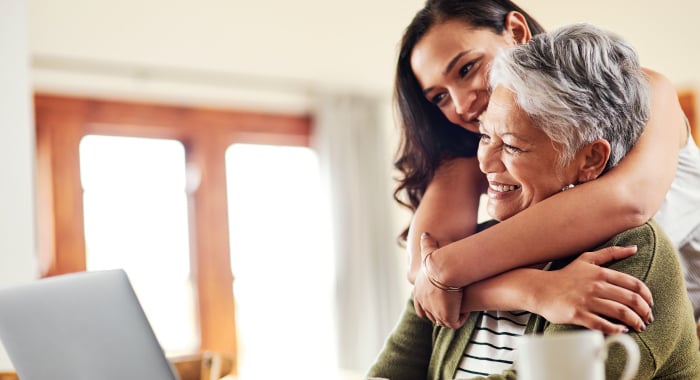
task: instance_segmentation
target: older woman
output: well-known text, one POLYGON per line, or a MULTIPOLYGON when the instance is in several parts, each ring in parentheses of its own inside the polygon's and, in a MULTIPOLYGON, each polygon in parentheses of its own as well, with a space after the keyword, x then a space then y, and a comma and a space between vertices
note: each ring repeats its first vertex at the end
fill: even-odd
MULTIPOLYGON (((534 37, 530 43, 510 49, 495 59, 490 79, 492 93, 488 109, 480 119, 481 139, 478 150, 479 163, 488 180, 488 213, 497 220, 504 220, 541 201, 581 183, 594 180, 618 163, 636 142, 649 115, 649 89, 633 49, 618 37, 587 24, 578 24, 534 37)), ((580 327, 551 323, 540 316, 523 311, 491 311, 471 312, 465 324, 458 330, 444 328, 418 316, 410 301, 404 315, 370 371, 370 375, 402 380, 470 378, 504 373, 507 378, 515 378, 512 368, 518 336, 535 333, 551 334, 580 327)), ((680 266, 673 245, 655 223, 651 222, 619 234, 601 246, 637 246, 637 254, 612 263, 610 268, 629 274, 643 281, 656 296, 653 311, 655 321, 640 332, 630 333, 640 346, 641 356, 638 378, 690 379, 700 377, 700 354, 691 305, 686 295, 680 266)), ((519 269, 508 274, 546 284, 548 276, 560 276, 566 266, 585 259, 585 254, 575 259, 545 263, 537 268, 519 269)), ((625 351, 614 349, 610 352, 607 367, 607 378, 618 378, 624 365, 625 351)), ((469 310, 481 310, 478 298, 467 296, 469 310)), ((431 277, 428 253, 425 267, 427 278, 431 277)), ((581 204, 581 212, 586 213, 586 204, 581 204)))

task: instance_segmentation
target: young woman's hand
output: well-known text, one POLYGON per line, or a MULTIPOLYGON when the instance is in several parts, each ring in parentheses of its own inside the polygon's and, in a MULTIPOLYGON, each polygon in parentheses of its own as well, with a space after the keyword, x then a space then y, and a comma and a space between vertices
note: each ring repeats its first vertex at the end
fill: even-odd
POLYGON ((551 271, 540 271, 539 275, 540 279, 532 279, 532 297, 534 306, 532 311, 544 317, 551 322, 580 325, 589 329, 598 330, 606 334, 623 333, 627 325, 636 331, 643 331, 653 320, 651 308, 653 304, 651 292, 641 280, 627 274, 603 267, 601 265, 628 257, 636 253, 636 246, 631 247, 610 247, 591 252, 586 252, 562 269, 551 271))
MULTIPOLYGON (((414 286, 414 306, 418 315, 423 318, 426 318, 436 324, 450 328, 456 329, 462 326, 466 320, 468 313, 461 313, 461 301, 463 297, 463 291, 449 291, 442 290, 433 285, 427 277, 430 272, 429 263, 422 262, 420 269, 417 271, 414 286), (427 263, 428 268, 424 267, 427 263)), ((438 243, 430 235, 423 233, 420 238, 421 256, 425 259, 426 255, 434 253, 438 247, 438 243)))

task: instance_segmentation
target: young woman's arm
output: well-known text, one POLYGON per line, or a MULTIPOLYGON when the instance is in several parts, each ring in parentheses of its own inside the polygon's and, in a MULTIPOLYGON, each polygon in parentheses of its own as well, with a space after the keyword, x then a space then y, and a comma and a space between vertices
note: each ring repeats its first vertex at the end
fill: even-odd
MULTIPOLYGON (((642 224, 652 217, 660 207, 674 177, 677 165, 678 152, 686 137, 684 118, 675 89, 669 81, 658 73, 647 71, 652 89, 652 113, 644 132, 631 152, 610 172, 598 179, 553 196, 484 231, 438 249, 430 258, 431 273, 440 283, 452 286, 464 286, 511 269, 565 257, 587 250, 615 234, 642 224)), ((427 226, 424 231, 432 232, 427 226)))
POLYGON ((407 241, 407 248, 409 256, 409 265, 408 278, 411 283, 415 283, 416 275, 421 266, 420 245, 419 235, 424 231, 431 231, 433 238, 441 245, 456 241, 472 234, 476 231, 479 200, 486 187, 485 177, 479 168, 477 158, 455 158, 444 163, 438 168, 425 193, 413 217, 409 230, 407 241))
MULTIPOLYGON (((654 319, 651 310, 652 294, 644 282, 628 274, 601 267, 601 265, 626 258, 636 253, 636 246, 618 247, 612 246, 597 251, 583 253, 565 267, 557 270, 547 271, 531 268, 518 268, 468 286, 463 293, 452 293, 451 297, 462 297, 458 320, 443 320, 438 316, 426 313, 422 306, 415 309, 418 314, 444 326, 455 329, 461 326, 471 311, 495 309, 504 310, 526 310, 542 316, 552 323, 573 324, 611 334, 626 332, 628 325, 639 333, 654 319)), ((421 237, 421 248, 423 252, 432 252, 438 247, 436 243, 428 234, 421 237)))

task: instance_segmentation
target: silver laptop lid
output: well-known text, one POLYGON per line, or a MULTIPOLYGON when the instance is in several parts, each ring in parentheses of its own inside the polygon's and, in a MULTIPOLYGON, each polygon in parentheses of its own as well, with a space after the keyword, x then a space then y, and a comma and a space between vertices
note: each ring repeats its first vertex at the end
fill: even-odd
POLYGON ((109 271, 84 272, 42 279, 26 285, 0 290, 0 338, 21 380, 123 380, 127 379, 162 380, 178 380, 173 370, 153 332, 140 305, 126 274, 122 269, 109 271))

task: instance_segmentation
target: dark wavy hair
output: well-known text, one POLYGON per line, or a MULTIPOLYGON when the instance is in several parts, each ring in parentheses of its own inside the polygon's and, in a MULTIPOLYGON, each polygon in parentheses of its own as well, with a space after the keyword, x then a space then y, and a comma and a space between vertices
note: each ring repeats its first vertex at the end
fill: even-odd
MULTIPOLYGON (((517 5, 507 0, 428 0, 423 8, 418 12, 405 30, 400 45, 395 77, 394 92, 394 104, 401 130, 401 139, 395 158, 394 166, 400 173, 397 186, 393 195, 396 201, 414 212, 421 200, 429 183, 432 179, 437 168, 444 161, 459 157, 472 157, 476 154, 478 135, 450 122, 438 108, 424 97, 422 89, 412 70, 410 62, 415 45, 419 42, 432 26, 453 20, 458 20, 476 28, 488 29, 498 34, 503 33, 508 12, 515 11, 523 14, 533 35, 545 32, 540 24, 517 5)), ((408 227, 399 236, 399 242, 402 246, 407 239, 408 227)))

